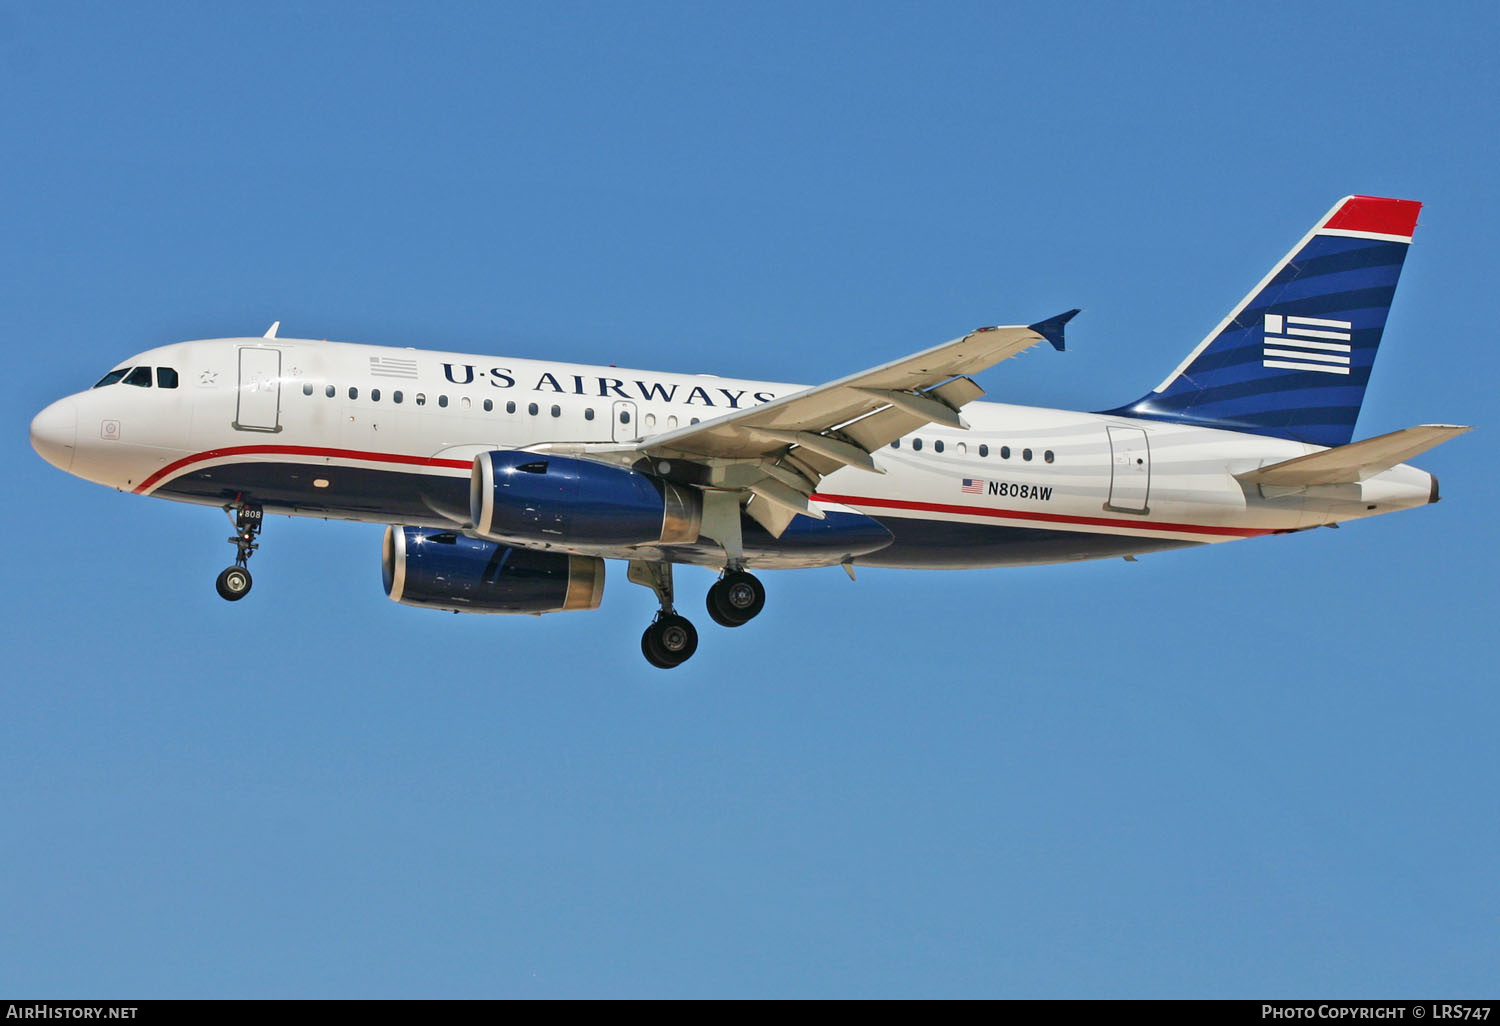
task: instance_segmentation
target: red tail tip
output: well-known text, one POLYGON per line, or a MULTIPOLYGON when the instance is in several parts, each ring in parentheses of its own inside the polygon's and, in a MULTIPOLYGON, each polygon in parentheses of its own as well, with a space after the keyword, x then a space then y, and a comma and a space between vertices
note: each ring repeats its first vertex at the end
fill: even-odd
POLYGON ((1414 232, 1421 203, 1416 201, 1364 196, 1350 196, 1328 218, 1324 228, 1376 233, 1411 238, 1414 232))

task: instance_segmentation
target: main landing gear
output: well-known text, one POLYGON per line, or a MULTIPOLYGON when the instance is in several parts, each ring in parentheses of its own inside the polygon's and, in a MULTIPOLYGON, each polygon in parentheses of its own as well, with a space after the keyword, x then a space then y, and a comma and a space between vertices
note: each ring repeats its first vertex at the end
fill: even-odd
POLYGON ((756 616, 764 607, 766 596, 764 587, 758 579, 749 573, 738 570, 728 570, 709 590, 706 601, 707 609, 711 618, 723 627, 737 627, 743 625, 756 616))
POLYGON ((235 526, 235 535, 227 540, 236 546, 235 564, 222 571, 216 581, 216 589, 221 597, 229 601, 237 601, 250 592, 253 580, 246 564, 251 556, 258 547, 257 538, 262 528, 263 510, 258 506, 237 500, 223 508, 235 526))
MULTIPOLYGON (((691 622, 676 613, 673 603, 672 564, 665 562, 637 560, 629 562, 627 576, 630 581, 652 589, 660 605, 659 613, 642 635, 641 648, 647 661, 660 668, 673 668, 685 662, 696 651, 698 640, 697 633, 691 622)), ((743 625, 760 612, 765 602, 765 589, 756 577, 741 570, 728 570, 710 589, 707 600, 708 613, 720 626, 735 627, 743 625)))
POLYGON ((670 563, 639 560, 633 560, 628 563, 627 578, 632 582, 652 589, 660 605, 660 611, 644 632, 641 643, 642 651, 649 663, 660 668, 673 668, 690 658, 697 648, 697 632, 689 620, 676 614, 673 605, 673 590, 672 567, 670 563))

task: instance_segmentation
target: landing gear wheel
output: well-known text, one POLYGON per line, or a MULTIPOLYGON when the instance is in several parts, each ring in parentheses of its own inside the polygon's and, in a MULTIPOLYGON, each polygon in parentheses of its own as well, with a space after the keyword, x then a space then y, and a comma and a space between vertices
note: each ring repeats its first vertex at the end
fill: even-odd
POLYGON ((221 597, 229 601, 237 601, 245 596, 251 589, 253 581, 248 569, 239 565, 229 567, 222 571, 216 580, 216 589, 221 597))
POLYGON ((642 651, 648 661, 659 668, 673 668, 684 662, 694 654, 698 642, 697 633, 690 621, 674 614, 664 614, 648 626, 642 637, 642 651))
POLYGON ((730 571, 712 586, 708 592, 706 605, 710 616, 718 624, 728 627, 741 626, 756 616, 764 607, 766 595, 764 587, 756 577, 743 571, 730 571))

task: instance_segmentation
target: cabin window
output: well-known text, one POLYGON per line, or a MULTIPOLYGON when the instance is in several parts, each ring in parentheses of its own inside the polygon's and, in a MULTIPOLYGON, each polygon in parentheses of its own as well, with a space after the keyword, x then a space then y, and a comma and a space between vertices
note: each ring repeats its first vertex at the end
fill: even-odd
POLYGON ((557 418, 561 416, 561 410, 559 405, 552 405, 550 411, 552 417, 557 418))
POLYGON ((313 395, 314 387, 312 383, 308 382, 303 384, 303 393, 305 396, 309 396, 313 395))
POLYGON ((448 407, 448 397, 445 395, 439 395, 438 402, 439 407, 444 408, 448 407))
POLYGON ((539 406, 535 403, 530 403, 528 406, 528 414, 531 416, 536 416, 539 412, 539 406))
POLYGON ((595 418, 595 413, 594 408, 590 407, 585 409, 585 419, 592 422, 595 418))
POLYGON ((1002 459, 1008 460, 1011 456, 1011 451, 1009 446, 1002 446, 1000 450, 1000 455, 1002 459))
POLYGON ((426 401, 425 393, 418 392, 415 396, 415 401, 416 405, 421 406, 425 405, 426 401))
POLYGON ((490 413, 493 409, 493 401, 487 398, 483 402, 483 410, 490 413))
POLYGON ((934 443, 934 450, 936 453, 940 453, 944 452, 945 445, 942 440, 936 440, 934 443))
MULTIPOLYGON (((178 387, 178 373, 174 368, 162 367, 157 369, 156 373, 157 377, 157 388, 174 389, 178 387)), ((306 394, 311 394, 310 390, 305 389, 306 394)))
POLYGON ((465 396, 460 398, 460 408, 466 410, 471 408, 472 403, 469 397, 465 396))
POLYGON ((619 420, 622 425, 627 425, 630 423, 631 415, 629 411, 625 409, 622 409, 619 414, 619 420))
POLYGON ((1045 462, 1050 464, 1054 462, 1054 453, 1051 449, 1044 451, 1044 458, 1045 462))
POLYGON ((978 448, 978 455, 982 458, 987 458, 989 454, 989 448, 987 444, 981 444, 978 448))
POLYGON ((112 371, 107 374, 97 382, 94 388, 99 388, 114 384, 118 382, 129 372, 130 368, 121 368, 112 371))
POLYGON ((889 444, 892 449, 899 449, 901 444, 899 439, 898 439, 889 444))
POLYGON ((667 427, 670 429, 678 427, 678 418, 675 416, 669 416, 667 419, 667 427))
POLYGON ((358 398, 358 391, 357 387, 351 387, 348 390, 348 396, 350 400, 354 400, 358 398))
POLYGON ((1022 453, 1022 457, 1024 461, 1031 461, 1033 454, 1031 448, 1025 448, 1022 453))
POLYGON ((371 390, 371 400, 376 402, 380 401, 381 395, 380 389, 376 388, 371 390))
POLYGON ((395 390, 392 395, 392 401, 397 404, 402 404, 404 397, 402 390, 395 390))
POLYGON ((695 417, 690 420, 690 425, 696 425, 700 423, 700 419, 695 417))
POLYGON ((912 447, 914 451, 921 451, 923 444, 922 439, 918 438, 912 439, 912 447))
POLYGON ((515 401, 508 401, 505 408, 507 414, 515 414, 517 407, 515 401))
POLYGON ((135 367, 124 378, 124 384, 140 387, 151 387, 151 380, 152 376, 150 367, 135 367))
POLYGON ((655 428, 656 420, 655 414, 649 413, 644 415, 644 427, 649 430, 655 428))
POLYGON ((330 384, 325 387, 325 397, 332 398, 335 396, 336 392, 335 386, 330 384))

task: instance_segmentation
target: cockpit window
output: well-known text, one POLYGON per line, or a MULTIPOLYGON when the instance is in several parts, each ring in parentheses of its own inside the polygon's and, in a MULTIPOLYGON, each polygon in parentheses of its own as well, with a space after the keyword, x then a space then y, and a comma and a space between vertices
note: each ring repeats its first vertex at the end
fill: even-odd
POLYGON ((178 374, 175 369, 166 367, 160 367, 156 369, 156 381, 157 387, 167 389, 173 389, 178 387, 178 374))
POLYGON ((142 387, 151 387, 152 379, 151 367, 141 366, 133 369, 124 378, 124 384, 142 387))
POLYGON ((110 372, 97 382, 94 388, 99 388, 114 384, 118 382, 129 372, 130 368, 120 368, 110 372))

